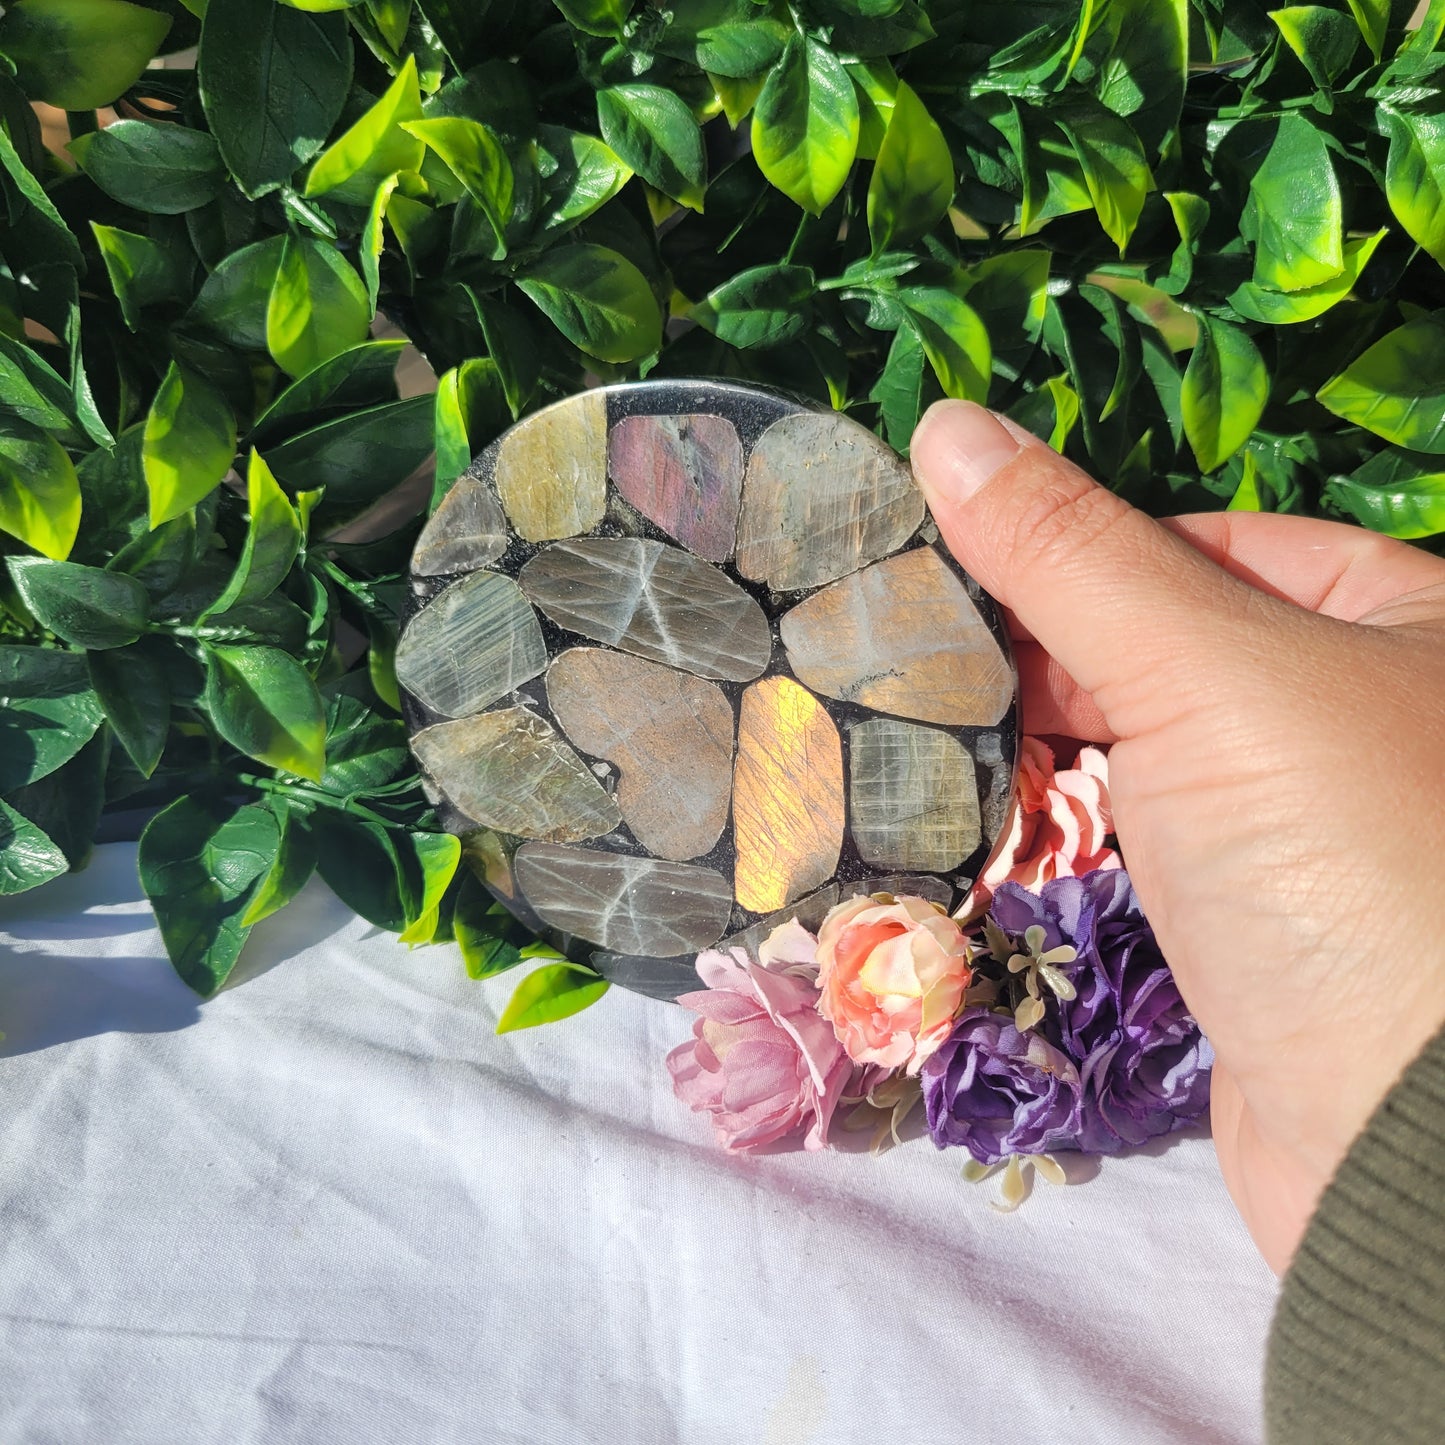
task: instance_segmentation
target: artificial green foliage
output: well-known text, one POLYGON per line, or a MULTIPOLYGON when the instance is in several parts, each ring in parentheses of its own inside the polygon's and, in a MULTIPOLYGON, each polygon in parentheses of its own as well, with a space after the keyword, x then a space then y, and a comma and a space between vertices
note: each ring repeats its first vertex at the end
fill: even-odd
POLYGON ((595 379, 711 375, 784 386, 846 411, 903 449, 924 407, 945 394, 999 407, 1147 510, 1271 510, 1341 517, 1438 549, 1445 519, 1445 2, 1410 31, 1414 0, 1343 0, 1270 8, 1253 0, 133 0, 13 0, 0 24, 0 894, 31 888, 84 863, 92 838, 141 829, 140 870, 178 972, 203 994, 223 984, 249 935, 317 873, 366 919, 414 944, 454 939, 475 978, 541 958, 500 1021, 506 1030, 565 1016, 600 996, 603 981, 533 943, 482 890, 480 849, 440 833, 409 757, 392 663, 410 550, 425 511, 512 420, 595 379), (383 322, 409 337, 440 377, 436 395, 401 397, 394 376, 403 345, 383 322), (47 154, 30 102, 70 110, 66 153, 47 154))

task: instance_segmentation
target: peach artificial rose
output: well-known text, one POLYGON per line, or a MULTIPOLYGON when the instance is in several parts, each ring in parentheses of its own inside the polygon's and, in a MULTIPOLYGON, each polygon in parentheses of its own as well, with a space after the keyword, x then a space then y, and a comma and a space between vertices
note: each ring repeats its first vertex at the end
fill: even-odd
POLYGON ((1005 835, 956 916, 971 921, 986 910, 995 890, 1004 882, 1015 882, 1033 893, 1055 878, 1083 876, 1093 871, 1120 869, 1123 860, 1105 841, 1113 826, 1106 753, 1092 746, 1082 747, 1072 768, 1056 769, 1054 752, 1040 740, 1026 736, 1022 744, 1017 792, 1005 835))
POLYGON ((972 977, 969 946, 958 924, 925 899, 907 896, 885 904, 860 896, 830 910, 819 931, 816 955, 819 968, 819 1009, 831 1024, 847 1055, 856 1063, 877 1065, 890 1070, 905 1067, 910 1075, 947 1039, 972 977))

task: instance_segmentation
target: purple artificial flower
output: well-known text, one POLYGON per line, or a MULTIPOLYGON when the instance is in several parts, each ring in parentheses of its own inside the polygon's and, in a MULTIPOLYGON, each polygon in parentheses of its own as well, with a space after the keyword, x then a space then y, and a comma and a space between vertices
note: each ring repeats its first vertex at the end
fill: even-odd
POLYGON ((1073 1000, 1057 1000, 1058 1042, 1078 1067, 1084 1098, 1079 1148, 1092 1153, 1110 1153, 1187 1126, 1208 1109, 1213 1051, 1185 1005, 1137 899, 1127 871, 1102 871, 1048 882, 1036 896, 1011 883, 1000 887, 990 909, 999 927, 1016 937, 1035 924, 1044 927, 1046 948, 1070 943, 1077 951, 1078 961, 1060 967, 1077 991, 1073 1000))
POLYGON ((962 1146, 982 1164, 996 1164, 1013 1154, 1032 1154, 1079 1147, 1082 1088, 1077 1067, 1036 1029, 1021 1033, 1008 1015, 973 1007, 962 1014, 948 1040, 923 1064, 920 1074, 929 1131, 937 1147, 962 1146))

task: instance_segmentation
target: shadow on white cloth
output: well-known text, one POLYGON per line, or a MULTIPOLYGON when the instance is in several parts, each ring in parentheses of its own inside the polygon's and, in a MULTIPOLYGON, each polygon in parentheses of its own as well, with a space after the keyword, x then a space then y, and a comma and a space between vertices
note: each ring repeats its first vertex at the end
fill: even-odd
POLYGON ((730 1158, 672 1097, 662 1059, 690 1030, 683 1011, 613 990, 594 1010, 548 1030, 492 1035, 513 981, 469 982, 452 946, 409 951, 353 917, 319 884, 255 932, 241 983, 202 1004, 172 975, 136 884, 133 847, 109 845, 86 873, 0 905, 0 1445, 723 1445, 1250 1445, 1259 1440, 1262 1349, 1275 1290, 1221 1188, 1208 1138, 1193 1136, 1103 1166, 1083 1187, 1044 1187, 1013 1217, 989 1209, 990 1187, 962 1184, 958 1159, 917 1138, 877 1160, 856 1153, 730 1158))

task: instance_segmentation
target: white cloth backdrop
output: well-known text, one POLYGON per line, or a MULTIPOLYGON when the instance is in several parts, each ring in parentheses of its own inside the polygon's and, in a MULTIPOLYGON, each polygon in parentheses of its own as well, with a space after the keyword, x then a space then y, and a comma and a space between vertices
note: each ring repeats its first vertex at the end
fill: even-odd
POLYGON ((235 986, 203 1005, 172 975, 136 881, 133 847, 109 845, 85 873, 0 904, 0 1437, 4 1445, 409 1445, 884 1445, 1129 1445, 1257 1443, 1262 1354, 1275 1287, 1230 1207, 1204 1136, 1103 1165, 1084 1185, 1042 1186, 1015 1216, 992 1211, 993 1186, 962 1183, 959 1157, 918 1139, 878 1159, 854 1152, 731 1159, 673 1098, 662 1059, 689 1031, 683 1011, 614 990, 588 1013, 557 1026, 496 1038, 491 1029, 515 979, 469 982, 453 946, 408 950, 352 916, 318 883, 254 934, 235 986))

